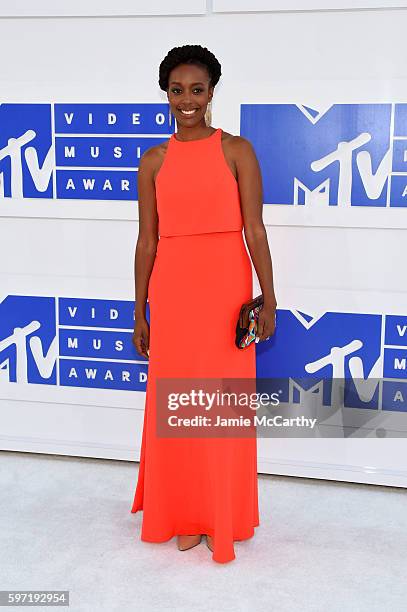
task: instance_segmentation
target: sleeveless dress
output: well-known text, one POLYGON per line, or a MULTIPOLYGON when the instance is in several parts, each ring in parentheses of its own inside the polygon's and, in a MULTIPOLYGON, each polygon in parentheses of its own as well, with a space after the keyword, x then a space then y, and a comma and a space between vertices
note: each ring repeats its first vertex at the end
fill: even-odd
POLYGON ((235 559, 234 541, 248 539, 254 535, 254 528, 259 525, 256 436, 232 438, 192 437, 170 438, 158 437, 156 433, 156 377, 207 377, 256 378, 255 343, 241 351, 234 345, 235 327, 242 302, 252 299, 252 265, 242 236, 243 225, 238 184, 225 158, 221 142, 222 130, 218 127, 208 138, 189 141, 178 141, 173 133, 170 137, 164 159, 156 177, 156 196, 159 221, 159 237, 155 259, 148 287, 148 298, 150 313, 150 348, 139 472, 131 513, 143 510, 141 540, 149 542, 164 542, 177 535, 208 534, 213 537, 213 560, 222 563, 235 559))

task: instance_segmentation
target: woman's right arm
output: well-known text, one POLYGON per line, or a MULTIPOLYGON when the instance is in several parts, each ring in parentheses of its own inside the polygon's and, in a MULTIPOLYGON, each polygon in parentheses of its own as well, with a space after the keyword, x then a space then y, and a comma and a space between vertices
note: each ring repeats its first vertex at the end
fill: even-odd
POLYGON ((138 174, 138 199, 139 221, 139 231, 136 245, 134 263, 135 295, 135 327, 133 341, 139 353, 148 358, 149 342, 149 328, 146 316, 146 306, 148 294, 148 286, 155 259, 158 240, 158 219, 154 175, 157 162, 157 154, 154 146, 144 153, 140 160, 138 174))

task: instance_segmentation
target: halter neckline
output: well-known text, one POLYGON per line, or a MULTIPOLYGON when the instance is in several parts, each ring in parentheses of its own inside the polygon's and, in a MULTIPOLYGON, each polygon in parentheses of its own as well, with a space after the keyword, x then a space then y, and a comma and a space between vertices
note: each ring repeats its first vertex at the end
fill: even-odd
POLYGON ((172 134, 171 137, 172 140, 178 143, 184 144, 187 143, 192 143, 204 141, 208 140, 211 138, 220 131, 220 128, 216 128, 214 132, 213 132, 208 136, 204 138, 199 139, 187 140, 185 141, 179 140, 175 137, 175 133, 172 134))

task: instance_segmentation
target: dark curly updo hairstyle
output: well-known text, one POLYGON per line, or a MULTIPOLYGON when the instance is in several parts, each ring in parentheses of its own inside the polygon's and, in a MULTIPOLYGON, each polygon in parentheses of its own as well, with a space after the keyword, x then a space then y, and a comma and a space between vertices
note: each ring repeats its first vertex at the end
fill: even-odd
POLYGON ((171 49, 161 63, 159 69, 159 85, 162 90, 167 91, 170 73, 175 67, 181 64, 193 64, 207 69, 210 79, 209 87, 214 87, 219 81, 221 74, 221 65, 212 52, 210 52, 207 48, 200 45, 184 45, 180 47, 175 47, 171 49))

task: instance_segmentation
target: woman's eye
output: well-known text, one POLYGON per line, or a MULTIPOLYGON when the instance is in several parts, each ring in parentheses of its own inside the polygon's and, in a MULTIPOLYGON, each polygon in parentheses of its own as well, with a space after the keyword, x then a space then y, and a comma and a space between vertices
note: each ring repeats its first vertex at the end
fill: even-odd
MULTIPOLYGON (((201 88, 196 88, 192 91, 202 93, 203 91, 203 89, 201 88)), ((180 90, 179 88, 175 88, 171 90, 173 94, 174 93, 179 92, 180 90)))

